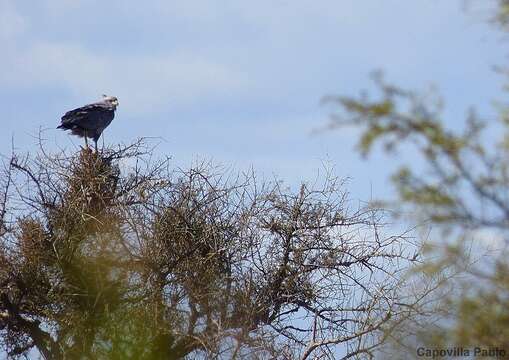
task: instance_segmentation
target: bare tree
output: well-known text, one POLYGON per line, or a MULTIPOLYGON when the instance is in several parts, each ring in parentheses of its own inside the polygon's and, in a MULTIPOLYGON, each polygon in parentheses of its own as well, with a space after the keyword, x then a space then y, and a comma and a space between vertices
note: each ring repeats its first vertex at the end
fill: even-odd
POLYGON ((4 165, 0 180, 0 341, 10 358, 21 357, 34 348, 46 359, 100 358, 123 359, 230 358, 272 359, 369 358, 397 324, 413 316, 431 288, 407 281, 403 273, 418 257, 417 248, 408 234, 389 234, 383 210, 354 205, 348 198, 342 182, 329 174, 313 185, 304 184, 294 193, 278 181, 260 183, 253 174, 233 174, 205 163, 188 170, 174 169, 168 160, 154 161, 152 152, 142 140, 131 145, 105 150, 101 155, 84 150, 76 154, 47 154, 43 147, 35 157, 13 155, 4 165))

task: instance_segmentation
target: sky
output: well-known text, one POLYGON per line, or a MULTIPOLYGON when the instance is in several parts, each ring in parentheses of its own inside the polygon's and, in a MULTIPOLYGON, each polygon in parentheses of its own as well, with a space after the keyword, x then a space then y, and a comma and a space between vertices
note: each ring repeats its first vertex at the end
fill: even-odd
MULTIPOLYGON (((155 137, 157 155, 171 155, 176 166, 187 166, 199 160, 209 160, 239 170, 253 168, 262 178, 276 176, 290 184, 313 180, 324 167, 333 166, 338 177, 350 177, 349 188, 353 198, 367 200, 391 194, 387 177, 394 165, 378 151, 366 162, 354 150, 357 132, 349 129, 313 134, 313 130, 326 125, 331 108, 321 105, 320 100, 326 95, 355 95, 371 86, 369 72, 381 68, 390 82, 417 90, 435 85, 446 100, 445 121, 452 128, 460 126, 469 107, 475 105, 482 114, 492 114, 491 101, 501 98, 501 79, 491 68, 505 61, 505 39, 484 21, 489 13, 464 10, 463 0, 272 0, 244 1, 148 0, 143 2, 128 0, 97 1, 93 0, 0 0, 0 154, 9 154, 13 145, 17 151, 34 153, 40 128, 48 148, 78 149, 81 140, 55 129, 64 111, 98 100, 102 94, 118 96, 120 104, 115 120, 104 133, 105 144, 128 143, 139 137, 155 137)), ((413 154, 401 154, 401 158, 412 161, 413 154)))

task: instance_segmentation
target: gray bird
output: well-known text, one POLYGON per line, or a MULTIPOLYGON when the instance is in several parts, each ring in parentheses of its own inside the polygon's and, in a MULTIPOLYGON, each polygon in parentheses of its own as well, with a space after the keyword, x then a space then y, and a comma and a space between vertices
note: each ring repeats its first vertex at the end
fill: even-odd
POLYGON ((84 106, 67 112, 61 119, 61 124, 56 128, 66 130, 71 130, 71 134, 86 138, 85 139, 85 143, 88 149, 88 143, 87 138, 93 139, 97 153, 97 142, 105 128, 111 123, 114 118, 115 111, 119 103, 117 98, 112 96, 103 95, 103 99, 98 102, 90 104, 84 106))

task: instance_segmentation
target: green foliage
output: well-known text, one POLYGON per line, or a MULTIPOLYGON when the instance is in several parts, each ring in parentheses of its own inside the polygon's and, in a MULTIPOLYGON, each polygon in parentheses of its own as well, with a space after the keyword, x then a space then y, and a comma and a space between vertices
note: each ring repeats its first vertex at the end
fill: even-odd
MULTIPOLYGON (((509 266, 506 248, 509 237, 509 124, 507 120, 508 107, 500 105, 499 122, 487 124, 473 111, 468 112, 462 129, 449 129, 442 113, 442 101, 434 91, 424 94, 402 89, 387 83, 379 73, 373 77, 379 94, 374 100, 365 95, 358 97, 340 97, 333 100, 339 104, 339 111, 332 116, 330 128, 352 126, 362 129, 357 148, 363 156, 368 156, 380 143, 390 156, 396 151, 417 150, 418 161, 405 165, 393 174, 392 179, 398 193, 397 212, 410 213, 418 224, 431 224, 439 238, 432 241, 424 249, 428 260, 417 269, 431 276, 441 276, 449 281, 442 281, 444 297, 436 302, 434 308, 422 318, 422 323, 403 331, 409 331, 423 343, 433 346, 453 345, 495 347, 509 349, 509 306, 509 266), (487 241, 496 249, 483 258, 480 252, 487 241)), ((509 15, 509 2, 500 0, 496 20, 506 31, 509 15)), ((404 342, 405 334, 396 343, 404 342)))

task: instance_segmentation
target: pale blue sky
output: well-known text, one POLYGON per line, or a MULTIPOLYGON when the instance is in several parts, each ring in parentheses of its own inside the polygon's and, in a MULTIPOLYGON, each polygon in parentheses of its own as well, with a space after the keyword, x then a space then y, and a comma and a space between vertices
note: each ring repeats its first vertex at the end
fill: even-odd
POLYGON ((55 129, 64 111, 94 101, 103 93, 118 96, 120 104, 116 119, 104 134, 106 143, 129 142, 140 136, 164 138, 156 151, 173 156, 176 165, 186 166, 196 159, 207 159, 239 169, 251 167, 268 178, 275 174, 292 184, 314 178, 324 161, 335 165, 338 176, 351 176, 350 189, 354 197, 366 200, 372 191, 374 197, 387 195, 386 177, 391 167, 380 154, 365 163, 353 150, 355 132, 348 130, 312 136, 310 131, 325 124, 329 110, 318 103, 324 95, 357 93, 370 85, 368 74, 375 69, 383 69, 391 82, 418 89, 436 84, 446 99, 448 126, 459 126, 469 105, 477 105, 483 113, 491 113, 490 100, 502 97, 500 79, 490 68, 505 61, 505 40, 483 21, 487 12, 463 13, 460 0, 335 0, 183 1, 161 0, 150 1, 114 0, 0 0, 0 125, 0 153, 9 153, 13 137, 16 148, 22 151, 36 151, 34 136, 43 127, 50 147, 77 147, 81 141, 55 129))

